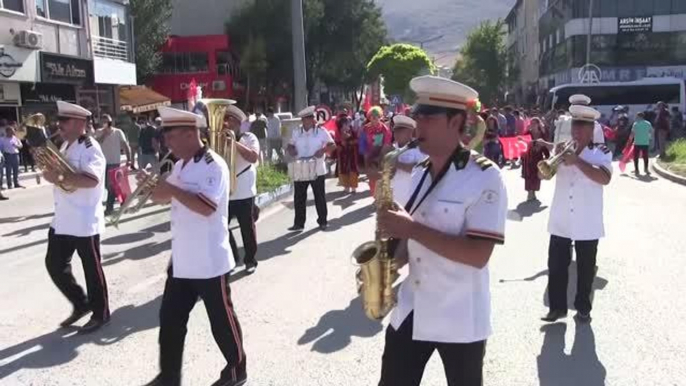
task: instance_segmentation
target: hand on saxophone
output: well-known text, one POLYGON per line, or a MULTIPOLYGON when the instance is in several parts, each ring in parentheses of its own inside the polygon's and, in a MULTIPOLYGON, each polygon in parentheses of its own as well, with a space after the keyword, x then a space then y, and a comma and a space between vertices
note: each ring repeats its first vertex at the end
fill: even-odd
POLYGON ((575 165, 578 161, 579 160, 578 155, 574 152, 566 152, 563 156, 563 160, 565 164, 565 165, 570 166, 575 165))
POLYGON ((387 237, 391 237, 401 239, 410 239, 413 233, 415 222, 408 212, 401 206, 396 204, 396 208, 385 211, 379 213, 377 219, 378 225, 383 235, 387 237))

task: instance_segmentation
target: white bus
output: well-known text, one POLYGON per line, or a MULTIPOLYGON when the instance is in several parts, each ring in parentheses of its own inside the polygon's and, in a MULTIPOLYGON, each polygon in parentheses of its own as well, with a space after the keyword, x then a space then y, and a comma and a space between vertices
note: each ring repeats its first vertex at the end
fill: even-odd
POLYGON ((686 109, 686 92, 684 80, 673 78, 644 78, 646 79, 630 82, 612 82, 592 84, 566 84, 552 88, 545 100, 544 111, 549 111, 553 108, 558 109, 567 107, 569 103, 569 96, 576 94, 584 94, 591 98, 591 105, 609 118, 612 114, 612 109, 619 105, 628 107, 631 119, 638 112, 654 108, 657 103, 661 101, 667 103, 669 107, 678 106, 682 114, 686 109))

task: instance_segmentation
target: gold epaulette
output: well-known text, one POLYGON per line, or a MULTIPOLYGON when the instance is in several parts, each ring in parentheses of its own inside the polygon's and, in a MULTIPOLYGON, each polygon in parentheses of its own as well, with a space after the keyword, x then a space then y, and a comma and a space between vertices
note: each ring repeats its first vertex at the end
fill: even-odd
POLYGON ((206 152, 204 156, 204 159, 207 164, 212 164, 210 163, 214 162, 212 155, 210 152, 206 152))
POLYGON ((481 169, 483 171, 487 170, 489 168, 495 165, 490 159, 482 155, 477 155, 473 156, 473 159, 481 169))
POLYGON ((601 150, 604 154, 608 154, 612 151, 604 144, 598 144, 596 145, 599 150, 601 150))
POLYGON ((92 147, 91 137, 84 135, 80 137, 79 138, 78 142, 81 143, 82 143, 88 148, 92 147))

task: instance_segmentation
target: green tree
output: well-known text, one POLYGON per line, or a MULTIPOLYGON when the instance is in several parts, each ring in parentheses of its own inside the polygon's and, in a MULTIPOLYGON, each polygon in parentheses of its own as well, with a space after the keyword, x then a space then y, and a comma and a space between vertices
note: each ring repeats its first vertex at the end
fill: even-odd
MULTIPOLYGON (((267 69, 266 50, 266 45, 264 39, 260 37, 252 37, 251 35, 241 54, 240 66, 247 80, 246 89, 246 95, 251 96, 252 86, 254 80, 260 88, 263 84, 263 78, 267 69)), ((248 101, 246 97, 245 103, 247 108, 248 101)))
POLYGON ((488 104, 496 104, 503 93, 503 88, 507 80, 506 71, 506 58, 504 21, 500 19, 494 22, 485 21, 468 35, 466 43, 460 51, 461 56, 455 63, 453 79, 469 85, 479 91, 481 100, 488 104))
POLYGON ((156 73, 161 63, 162 58, 159 49, 164 44, 168 37, 170 32, 169 21, 172 14, 172 7, 171 0, 131 0, 130 5, 131 13, 134 19, 134 34, 137 76, 138 84, 144 84, 152 75, 156 73))
POLYGON ((410 80, 414 77, 422 75, 435 74, 436 68, 433 62, 424 50, 416 46, 408 44, 396 44, 382 47, 370 61, 367 66, 367 79, 370 81, 377 79, 379 76, 383 77, 383 84, 386 95, 401 95, 410 100, 409 85, 410 80))

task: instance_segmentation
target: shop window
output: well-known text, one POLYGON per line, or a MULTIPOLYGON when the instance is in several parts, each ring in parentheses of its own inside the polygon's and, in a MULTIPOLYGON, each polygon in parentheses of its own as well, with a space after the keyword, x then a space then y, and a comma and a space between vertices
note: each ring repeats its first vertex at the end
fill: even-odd
POLYGON ((81 21, 80 4, 79 0, 36 0, 36 11, 38 15, 45 18, 70 24, 80 25, 81 21))
POLYGON ((202 52, 198 52, 194 53, 162 53, 162 63, 160 71, 162 73, 170 74, 177 73, 205 73, 209 71, 209 66, 208 53, 202 52))
POLYGON ((24 13, 24 6, 23 1, 25 0, 0 0, 0 9, 3 9, 16 12, 23 13, 24 13))

